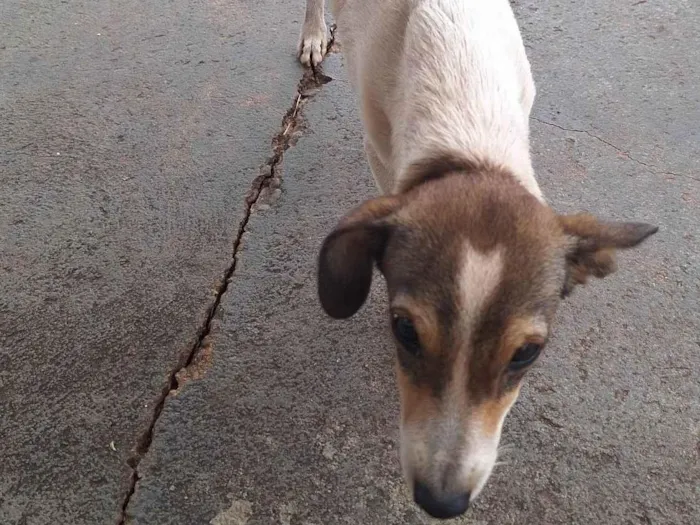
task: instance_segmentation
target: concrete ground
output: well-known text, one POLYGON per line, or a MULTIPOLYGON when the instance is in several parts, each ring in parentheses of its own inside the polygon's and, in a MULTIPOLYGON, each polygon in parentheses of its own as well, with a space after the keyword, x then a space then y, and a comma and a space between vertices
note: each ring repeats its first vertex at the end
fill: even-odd
MULTIPOLYGON (((399 473, 392 345, 385 326, 385 296, 379 280, 368 305, 351 321, 337 322, 324 317, 315 297, 315 256, 321 240, 344 211, 376 193, 363 155, 361 127, 339 54, 327 57, 324 83, 314 83, 295 62, 294 46, 303 16, 302 0, 41 1, 3 0, 0 19, 0 524, 291 525, 428 523, 406 495, 399 473)), ((539 90, 532 121, 533 160, 547 200, 560 212, 588 210, 605 217, 653 222, 662 230, 640 250, 623 256, 617 275, 578 291, 560 312, 556 335, 507 422, 503 442, 512 445, 464 524, 692 524, 700 517, 700 161, 700 5, 691 1, 515 0, 514 4, 539 90)))

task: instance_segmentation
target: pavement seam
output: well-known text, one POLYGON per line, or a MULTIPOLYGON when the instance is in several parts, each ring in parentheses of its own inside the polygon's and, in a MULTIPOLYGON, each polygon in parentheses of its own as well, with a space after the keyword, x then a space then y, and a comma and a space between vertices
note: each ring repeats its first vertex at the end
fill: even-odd
MULTIPOLYGON (((318 91, 321 87, 334 79, 323 74, 320 68, 306 69, 297 86, 297 90, 292 104, 283 117, 280 130, 273 138, 271 144, 272 154, 261 168, 260 173, 252 182, 245 200, 244 215, 239 225, 233 245, 231 262, 217 287, 215 300, 208 309, 205 320, 199 329, 196 341, 189 350, 181 355, 178 364, 168 373, 168 379, 156 401, 149 425, 139 438, 127 463, 132 470, 128 490, 122 502, 116 525, 126 525, 129 519, 127 511, 140 479, 138 468, 141 461, 148 453, 153 440, 154 430, 169 395, 176 392, 183 383, 180 379, 187 371, 188 367, 195 365, 202 350, 209 346, 208 338, 212 329, 212 323, 236 270, 239 258, 239 253, 248 224, 261 197, 267 189, 273 188, 281 178, 280 167, 286 150, 294 146, 305 128, 302 112, 305 105, 318 91)), ((331 26, 331 38, 328 44, 328 53, 336 52, 335 37, 335 26, 331 26)))
POLYGON ((640 160, 634 157, 628 152, 611 142, 598 136, 590 131, 584 129, 568 128, 555 123, 544 120, 531 115, 530 119, 542 124, 568 132, 584 134, 610 147, 615 150, 626 158, 642 166, 651 173, 657 175, 669 175, 677 177, 686 178, 700 182, 700 179, 688 174, 679 173, 668 171, 659 170, 657 167, 640 160))

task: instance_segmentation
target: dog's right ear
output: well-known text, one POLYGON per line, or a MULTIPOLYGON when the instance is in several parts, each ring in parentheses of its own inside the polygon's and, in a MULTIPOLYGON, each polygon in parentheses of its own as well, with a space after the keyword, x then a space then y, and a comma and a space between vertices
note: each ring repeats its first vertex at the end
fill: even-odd
POLYGON ((358 311, 367 298, 371 285, 373 264, 381 259, 392 227, 386 219, 400 207, 401 199, 395 196, 385 196, 368 201, 349 213, 325 239, 320 251, 318 267, 318 291, 321 304, 327 314, 336 319, 348 318, 358 311))
POLYGON ((620 249, 633 248, 658 231, 658 227, 645 223, 611 222, 600 221, 596 217, 586 214, 577 215, 560 216, 559 221, 564 232, 570 240, 570 246, 566 257, 567 263, 567 275, 566 282, 562 290, 562 297, 568 296, 576 285, 585 284, 590 275, 602 278, 616 271, 615 252, 620 249))

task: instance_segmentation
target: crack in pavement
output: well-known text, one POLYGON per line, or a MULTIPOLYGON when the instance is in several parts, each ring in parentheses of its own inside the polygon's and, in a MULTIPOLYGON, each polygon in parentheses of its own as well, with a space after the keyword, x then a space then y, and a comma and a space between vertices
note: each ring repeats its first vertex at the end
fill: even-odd
POLYGON ((584 134, 614 149, 628 159, 646 168, 651 173, 657 175, 669 175, 677 177, 686 178, 700 182, 700 178, 697 178, 689 174, 679 173, 668 171, 661 171, 655 166, 649 164, 634 157, 627 151, 612 143, 607 140, 600 137, 589 131, 584 129, 568 128, 539 118, 531 115, 530 119, 542 124, 556 128, 564 131, 584 134))
MULTIPOLYGON (((236 270, 244 233, 257 204, 266 189, 274 187, 275 182, 279 182, 282 176, 278 172, 286 150, 295 145, 304 128, 302 111, 307 101, 315 95, 322 86, 333 80, 318 69, 306 69, 299 82, 293 104, 284 115, 279 132, 271 139, 272 154, 261 168, 261 173, 252 181, 250 189, 245 199, 244 216, 239 225, 234 242, 231 262, 225 271, 216 291, 216 297, 212 305, 208 308, 205 320, 198 330, 196 342, 180 356, 178 363, 168 374, 168 379, 156 401, 148 427, 140 436, 127 463, 132 470, 127 493, 123 499, 116 525, 126 525, 128 517, 127 510, 140 479, 138 468, 141 461, 148 452, 153 440, 155 426, 163 410, 166 400, 171 393, 175 393, 184 381, 180 381, 190 366, 195 366, 201 352, 209 346, 208 338, 212 328, 212 322, 236 270)), ((333 25, 328 46, 328 53, 333 49, 335 41, 335 29, 333 25)))

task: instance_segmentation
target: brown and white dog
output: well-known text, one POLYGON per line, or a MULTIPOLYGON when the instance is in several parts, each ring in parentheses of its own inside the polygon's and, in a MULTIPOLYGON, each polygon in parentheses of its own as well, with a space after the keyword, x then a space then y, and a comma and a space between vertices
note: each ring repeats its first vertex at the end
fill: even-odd
MULTIPOLYGON (((318 281, 320 300, 326 312, 336 319, 352 316, 367 299, 375 263, 388 283, 391 322, 398 349, 397 370, 401 402, 401 463, 416 502, 433 517, 448 518, 462 514, 484 486, 494 466, 504 418, 517 397, 523 376, 540 354, 550 334, 553 318, 561 299, 590 276, 603 277, 615 270, 615 250, 636 246, 658 230, 649 224, 603 222, 590 215, 560 216, 546 204, 535 179, 529 151, 529 118, 535 90, 523 43, 508 0, 337 0, 333 6, 338 35, 353 86, 358 94, 366 134, 365 149, 374 177, 385 196, 370 200, 349 213, 325 239, 319 256, 318 281)), ((303 65, 319 65, 327 48, 323 0, 309 0, 298 52, 303 65)))

